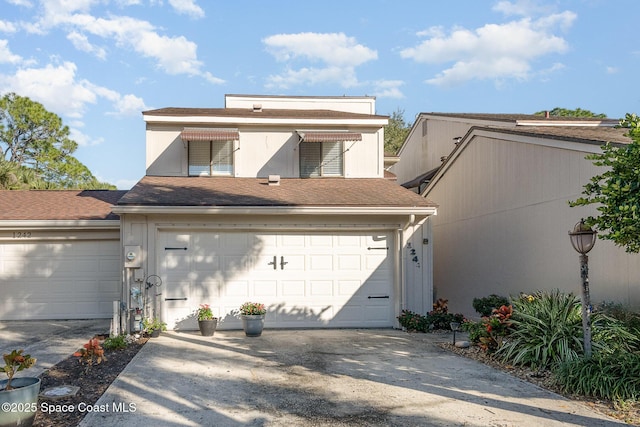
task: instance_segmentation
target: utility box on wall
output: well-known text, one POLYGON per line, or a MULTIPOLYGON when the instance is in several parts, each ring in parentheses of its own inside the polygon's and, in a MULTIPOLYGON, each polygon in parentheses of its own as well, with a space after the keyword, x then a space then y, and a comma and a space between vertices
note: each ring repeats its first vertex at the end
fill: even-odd
POLYGON ((142 259, 142 250, 140 245, 128 245, 124 247, 124 266, 128 268, 140 268, 142 264, 141 265, 142 259))

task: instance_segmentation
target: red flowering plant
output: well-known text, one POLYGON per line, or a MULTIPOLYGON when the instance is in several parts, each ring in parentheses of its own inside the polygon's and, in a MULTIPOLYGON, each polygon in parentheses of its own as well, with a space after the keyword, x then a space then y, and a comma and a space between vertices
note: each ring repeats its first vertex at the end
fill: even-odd
POLYGON ((104 350, 100 344, 97 338, 92 338, 80 349, 73 354, 73 356, 78 357, 80 363, 86 363, 87 365, 86 370, 90 370, 91 366, 99 364, 107 360, 106 356, 104 354, 104 350))
POLYGON ((213 320, 214 318, 212 310, 209 304, 200 304, 200 305, 196 312, 197 318, 199 321, 206 320, 213 320))
POLYGON ((479 338, 479 344, 484 350, 493 352, 501 346, 504 339, 511 332, 512 326, 511 318, 513 314, 513 307, 511 306, 502 305, 502 306, 493 310, 491 315, 487 317, 483 317, 481 323, 485 330, 483 334, 479 338))
POLYGON ((11 390, 15 388, 11 386, 11 382, 16 372, 33 367, 37 360, 28 354, 23 354, 24 350, 14 350, 8 354, 3 354, 3 358, 5 363, 3 370, 9 378, 5 386, 5 390, 11 390))
POLYGON ((266 309, 265 305, 261 303, 246 302, 240 306, 240 314, 245 315, 263 315, 266 313, 266 309))

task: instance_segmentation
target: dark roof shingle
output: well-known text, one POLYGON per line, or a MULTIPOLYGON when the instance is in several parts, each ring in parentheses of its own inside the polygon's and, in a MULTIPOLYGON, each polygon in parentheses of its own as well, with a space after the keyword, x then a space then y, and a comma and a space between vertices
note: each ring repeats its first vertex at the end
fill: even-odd
POLYGON ((118 220, 119 216, 111 212, 111 207, 127 192, 120 190, 1 190, 0 195, 0 220, 118 220))
POLYGON ((255 207, 379 207, 436 207, 436 204, 384 178, 355 178, 351 179, 339 178, 315 179, 283 178, 278 186, 269 186, 267 178, 173 177, 146 176, 138 183, 119 201, 117 205, 168 206, 255 207))

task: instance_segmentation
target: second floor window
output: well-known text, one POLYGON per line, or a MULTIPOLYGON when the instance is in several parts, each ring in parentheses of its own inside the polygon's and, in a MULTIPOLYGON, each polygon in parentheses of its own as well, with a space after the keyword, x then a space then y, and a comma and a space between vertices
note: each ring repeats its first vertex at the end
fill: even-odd
POLYGON ((189 159, 189 176, 233 175, 233 141, 229 140, 227 141, 189 141, 189 159))
POLYGON ((300 145, 300 175, 303 178, 316 177, 339 177, 344 175, 343 170, 343 142, 302 142, 300 145))

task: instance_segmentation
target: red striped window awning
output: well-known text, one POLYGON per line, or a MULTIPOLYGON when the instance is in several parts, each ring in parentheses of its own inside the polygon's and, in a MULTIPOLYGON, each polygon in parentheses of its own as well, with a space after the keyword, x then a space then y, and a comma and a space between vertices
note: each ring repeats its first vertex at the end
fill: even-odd
POLYGON ((329 142, 352 141, 361 141, 362 137, 361 133, 349 132, 306 132, 301 131, 297 132, 301 139, 301 142, 329 142))
POLYGON ((221 141, 238 140, 239 136, 238 129, 220 128, 184 128, 180 134, 182 141, 221 141))

